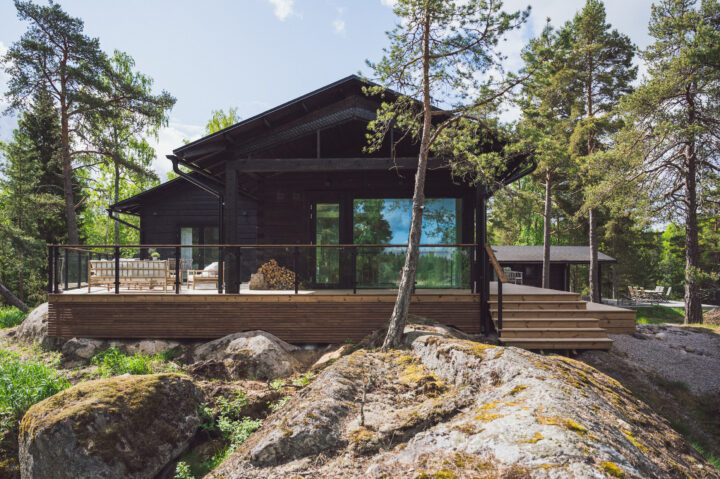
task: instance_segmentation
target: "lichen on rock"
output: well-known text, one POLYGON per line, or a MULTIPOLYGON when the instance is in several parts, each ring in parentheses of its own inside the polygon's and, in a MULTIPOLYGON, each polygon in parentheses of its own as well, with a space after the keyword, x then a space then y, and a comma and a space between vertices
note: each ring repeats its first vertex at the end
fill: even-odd
POLYGON ((424 325, 420 329, 412 325, 406 337, 407 350, 384 352, 365 348, 341 358, 321 372, 316 379, 264 422, 263 426, 224 463, 210 475, 214 478, 345 477, 393 478, 510 477, 681 477, 720 478, 716 470, 649 408, 615 380, 580 362, 557 356, 544 356, 511 347, 507 348, 475 342, 450 330, 424 325))
POLYGON ((198 407, 202 400, 202 393, 187 376, 175 374, 159 374, 138 376, 123 376, 86 382, 70 388, 31 407, 20 423, 20 464, 22 476, 28 478, 55 478, 98 477, 112 478, 133 477, 153 477, 184 450, 200 425, 198 407))

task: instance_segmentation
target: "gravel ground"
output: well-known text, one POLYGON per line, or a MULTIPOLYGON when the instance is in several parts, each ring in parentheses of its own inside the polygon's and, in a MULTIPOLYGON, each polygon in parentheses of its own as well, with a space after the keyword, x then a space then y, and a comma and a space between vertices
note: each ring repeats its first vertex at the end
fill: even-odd
POLYGON ((680 381, 686 383, 692 392, 697 394, 708 393, 713 394, 720 393, 720 335, 709 331, 696 331, 691 328, 667 324, 661 325, 644 325, 638 324, 636 333, 632 335, 608 335, 614 342, 612 352, 621 356, 639 368, 648 372, 654 373, 668 381, 680 381))

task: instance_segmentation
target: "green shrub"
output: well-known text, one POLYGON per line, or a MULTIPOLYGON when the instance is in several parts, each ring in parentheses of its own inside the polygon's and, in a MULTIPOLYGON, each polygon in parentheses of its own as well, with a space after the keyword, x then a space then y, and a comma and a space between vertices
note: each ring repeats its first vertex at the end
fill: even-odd
POLYGON ((158 372, 169 372, 177 370, 177 366, 165 360, 166 355, 160 354, 153 356, 141 354, 126 355, 116 348, 111 348, 94 356, 91 361, 91 364, 98 366, 98 374, 103 377, 108 377, 125 374, 139 375, 148 374, 152 374, 158 372))
POLYGON ((180 461, 177 464, 175 472, 173 479, 195 479, 195 477, 192 473, 189 465, 186 462, 180 461))
POLYGON ((245 417, 241 417, 244 407, 248 404, 245 392, 238 390, 233 398, 229 399, 221 397, 217 401, 216 411, 205 403, 200 406, 199 412, 203 420, 200 428, 213 437, 220 437, 225 446, 215 454, 205 458, 201 461, 196 461, 197 457, 190 455, 186 456, 187 462, 179 462, 175 474, 175 479, 183 479, 195 477, 202 477, 214 469, 227 458, 254 432, 262 425, 262 420, 245 417), (183 476, 186 472, 190 475, 183 476))
POLYGON ((281 379, 273 379, 269 384, 270 389, 275 390, 279 390, 285 387, 286 383, 285 380, 281 379))
POLYGON ((0 308, 0 328, 7 328, 16 326, 20 324, 27 317, 27 313, 25 313, 19 309, 13 306, 7 307, 0 308))
POLYGON ((305 374, 294 380, 293 380, 292 384, 297 387, 304 387, 308 385, 312 380, 315 376, 310 372, 306 372, 305 374))
POLYGON ((289 396, 284 396, 276 402, 274 403, 269 404, 269 409, 273 412, 275 412, 283 407, 289 400, 289 396))
POLYGON ((18 354, 5 350, 0 350, 0 429, 10 428, 17 424, 24 414, 32 405, 57 393, 66 388, 70 385, 67 379, 63 377, 54 369, 36 361, 22 361, 18 354))

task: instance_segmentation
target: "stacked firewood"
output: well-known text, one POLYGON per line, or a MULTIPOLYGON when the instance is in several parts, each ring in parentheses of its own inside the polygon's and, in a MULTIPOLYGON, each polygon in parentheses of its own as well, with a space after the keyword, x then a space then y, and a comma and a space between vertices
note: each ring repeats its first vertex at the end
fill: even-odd
POLYGON ((279 290, 294 289, 295 277, 295 273, 288 269, 279 265, 275 259, 271 259, 260 267, 258 271, 263 277, 267 285, 268 289, 275 290, 279 290))

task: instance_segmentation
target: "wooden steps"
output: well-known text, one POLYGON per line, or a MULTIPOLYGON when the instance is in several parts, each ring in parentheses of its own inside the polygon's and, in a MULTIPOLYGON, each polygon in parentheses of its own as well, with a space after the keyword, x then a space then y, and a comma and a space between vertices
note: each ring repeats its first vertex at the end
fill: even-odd
MULTIPOLYGON (((532 301, 524 300, 516 300, 510 301, 503 299, 503 311, 513 310, 534 309, 541 309, 556 310, 561 309, 582 310, 586 310, 586 303, 580 300, 574 301, 544 300, 536 300, 532 301)), ((490 309, 493 310, 497 310, 497 301, 489 301, 490 309)))
POLYGON ((578 328, 564 328, 551 327, 547 328, 502 328, 502 339, 529 338, 595 338, 604 336, 605 330, 601 328, 586 327, 578 328))
POLYGON ((612 346, 612 339, 598 337, 598 338, 525 338, 500 339, 505 345, 534 350, 581 350, 592 349, 609 350, 612 346))
MULTIPOLYGON (((503 327, 500 333, 500 341, 506 345, 535 350, 575 350, 596 349, 609 350, 613 341, 607 338, 607 331, 602 325, 611 324, 614 317, 627 319, 628 312, 616 308, 588 309, 587 303, 581 300, 579 295, 559 292, 557 294, 517 295, 503 295, 503 327)), ((488 303, 497 329, 497 299, 494 295, 488 303)))

